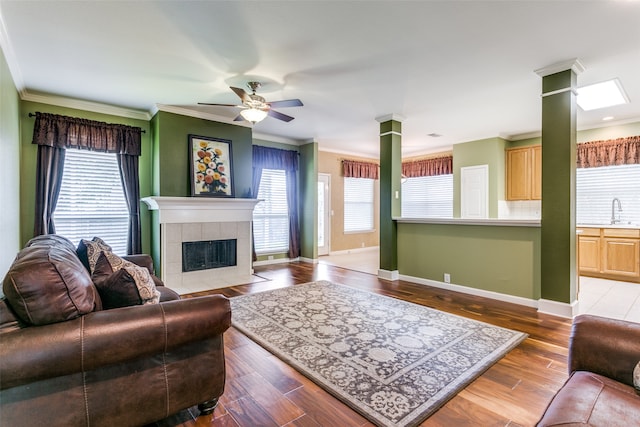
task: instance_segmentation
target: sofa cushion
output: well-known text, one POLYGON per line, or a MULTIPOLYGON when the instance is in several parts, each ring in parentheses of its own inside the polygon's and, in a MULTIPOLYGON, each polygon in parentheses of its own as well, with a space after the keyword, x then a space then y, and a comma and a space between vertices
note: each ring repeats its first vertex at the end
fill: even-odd
POLYGON ((43 237, 30 246, 24 248, 19 252, 4 279, 3 290, 10 306, 21 320, 30 325, 41 325, 69 320, 93 311, 96 291, 90 276, 74 252, 69 250, 68 245, 55 243, 57 238, 50 240, 43 237))
POLYGON ((160 296, 152 277, 147 268, 139 266, 124 260, 111 252, 101 251, 96 261, 92 278, 102 300, 103 309, 107 309, 142 304, 154 304, 159 302, 160 296))
POLYGON ((92 240, 81 239, 77 249, 77 255, 90 274, 92 274, 94 270, 96 262, 101 252, 104 251, 111 252, 112 248, 99 237, 93 237, 92 240))
POLYGON ((633 383, 636 390, 636 391, 640 393, 640 360, 636 365, 633 372, 633 383))
POLYGON ((604 376, 585 371, 575 371, 552 400, 538 426, 606 426, 610 427, 621 426, 629 426, 640 420, 640 398, 631 387, 604 376))

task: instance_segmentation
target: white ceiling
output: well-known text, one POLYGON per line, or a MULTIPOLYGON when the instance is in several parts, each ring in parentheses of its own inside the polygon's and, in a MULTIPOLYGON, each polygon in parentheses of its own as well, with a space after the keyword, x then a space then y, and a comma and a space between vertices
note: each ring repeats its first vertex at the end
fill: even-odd
POLYGON ((578 111, 578 129, 603 126, 602 116, 615 116, 614 123, 640 121, 640 2, 636 1, 194 1, 28 1, 0 0, 0 41, 16 85, 24 99, 47 99, 48 95, 105 104, 153 113, 157 108, 222 116, 231 123, 239 109, 196 106, 197 102, 238 103, 239 99, 228 86, 242 86, 254 79, 265 84, 259 93, 270 101, 299 97, 305 106, 278 110, 297 118, 288 123, 269 118, 254 126, 255 135, 301 142, 317 141, 320 149, 377 157, 379 149, 377 117, 395 113, 403 118, 403 152, 405 156, 446 150, 456 143, 499 136, 512 139, 541 131, 541 79, 534 70, 578 57, 586 69, 578 78, 579 86, 618 77, 631 101, 627 105, 589 112, 578 111))

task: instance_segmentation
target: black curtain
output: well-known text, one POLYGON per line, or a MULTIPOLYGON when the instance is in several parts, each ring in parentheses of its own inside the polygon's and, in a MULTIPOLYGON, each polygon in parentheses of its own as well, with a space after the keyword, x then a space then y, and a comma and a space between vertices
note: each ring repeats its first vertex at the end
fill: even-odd
POLYGON ((128 244, 128 254, 141 254, 141 230, 140 223, 138 159, 141 153, 141 128, 118 124, 113 124, 72 117, 36 112, 32 144, 38 144, 38 168, 36 174, 36 215, 34 227, 34 235, 55 233, 55 226, 52 218, 58 198, 63 173, 65 148, 77 148, 117 154, 123 188, 129 211, 128 244))
POLYGON ((44 145, 39 145, 37 155, 36 184, 35 218, 34 227, 34 236, 45 234, 55 234, 55 225, 53 219, 53 214, 55 210, 61 186, 66 151, 62 148, 58 148, 44 145))
POLYGON ((257 197, 262 171, 262 169, 266 169, 285 170, 287 183, 287 201, 289 216, 289 246, 288 257, 292 259, 300 256, 300 243, 297 177, 298 165, 298 152, 254 145, 253 148, 253 178, 252 187, 253 198, 257 197))

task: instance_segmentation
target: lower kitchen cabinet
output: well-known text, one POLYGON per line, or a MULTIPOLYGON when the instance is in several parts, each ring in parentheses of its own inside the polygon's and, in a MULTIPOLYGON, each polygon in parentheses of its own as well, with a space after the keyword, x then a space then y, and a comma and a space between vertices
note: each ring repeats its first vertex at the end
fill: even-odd
POLYGON ((582 232, 579 236, 579 270, 581 275, 636 282, 640 282, 640 229, 610 228, 581 228, 582 232))

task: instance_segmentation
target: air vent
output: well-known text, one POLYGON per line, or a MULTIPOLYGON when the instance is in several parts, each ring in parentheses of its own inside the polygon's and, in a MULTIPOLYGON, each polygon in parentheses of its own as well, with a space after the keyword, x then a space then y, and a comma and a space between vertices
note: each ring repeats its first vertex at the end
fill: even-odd
POLYGON ((436 133, 431 133, 427 135, 427 136, 435 138, 441 137, 443 135, 436 133))

